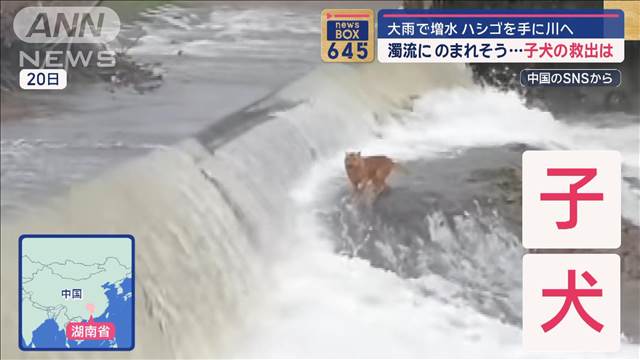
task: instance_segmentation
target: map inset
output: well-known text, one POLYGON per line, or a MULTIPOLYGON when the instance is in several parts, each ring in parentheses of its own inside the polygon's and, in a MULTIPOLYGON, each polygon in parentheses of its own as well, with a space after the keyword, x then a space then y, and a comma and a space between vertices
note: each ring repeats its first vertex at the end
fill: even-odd
POLYGON ((134 345, 134 275, 133 258, 134 238, 128 235, 23 235, 20 239, 20 275, 19 343, 21 350, 131 350, 134 345))

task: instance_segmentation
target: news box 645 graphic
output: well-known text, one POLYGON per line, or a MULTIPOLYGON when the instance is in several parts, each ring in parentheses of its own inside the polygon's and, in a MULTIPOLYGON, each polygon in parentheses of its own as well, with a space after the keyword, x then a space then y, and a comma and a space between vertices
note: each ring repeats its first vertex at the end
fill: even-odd
POLYGON ((53 350, 133 350, 135 337, 134 302, 135 298, 134 239, 132 235, 22 235, 19 239, 19 348, 24 351, 53 350))
POLYGON ((374 44, 375 40, 374 25, 374 12, 370 9, 324 9, 321 15, 321 57, 324 62, 371 62, 374 58, 374 44))

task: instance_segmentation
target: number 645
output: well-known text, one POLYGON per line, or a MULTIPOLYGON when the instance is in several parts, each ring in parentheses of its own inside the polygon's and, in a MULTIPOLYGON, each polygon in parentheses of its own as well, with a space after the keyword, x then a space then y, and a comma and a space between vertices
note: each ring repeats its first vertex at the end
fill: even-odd
MULTIPOLYGON (((328 57, 331 59, 336 59, 340 55, 343 57, 351 59, 353 56, 352 42, 348 42, 345 46, 341 53, 336 48, 336 42, 332 42, 328 50, 328 57)), ((367 42, 357 42, 356 56, 362 60, 366 59, 368 55, 367 42)))

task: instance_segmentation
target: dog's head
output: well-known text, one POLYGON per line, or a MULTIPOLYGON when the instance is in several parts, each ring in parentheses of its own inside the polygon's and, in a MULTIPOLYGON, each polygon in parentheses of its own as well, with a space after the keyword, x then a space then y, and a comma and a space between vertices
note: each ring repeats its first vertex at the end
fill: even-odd
POLYGON ((345 163, 345 167, 347 170, 351 170, 356 169, 362 166, 363 160, 360 152, 346 152, 344 161, 345 163))

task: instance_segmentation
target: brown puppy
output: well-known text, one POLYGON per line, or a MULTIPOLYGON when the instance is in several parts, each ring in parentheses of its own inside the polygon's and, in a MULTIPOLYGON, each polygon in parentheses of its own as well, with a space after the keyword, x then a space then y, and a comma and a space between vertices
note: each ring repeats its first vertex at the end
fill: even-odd
POLYGON ((359 193, 364 190, 369 183, 373 184, 374 198, 389 188, 386 181, 391 172, 397 165, 389 158, 385 156, 371 156, 363 157, 360 152, 347 152, 345 155, 345 167, 348 177, 352 184, 354 193, 359 193))

